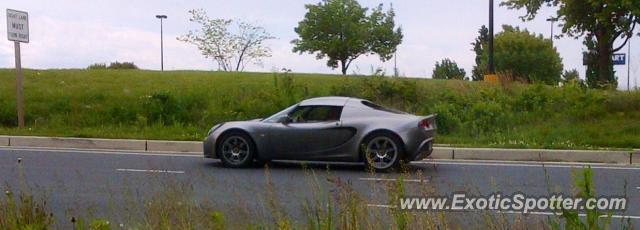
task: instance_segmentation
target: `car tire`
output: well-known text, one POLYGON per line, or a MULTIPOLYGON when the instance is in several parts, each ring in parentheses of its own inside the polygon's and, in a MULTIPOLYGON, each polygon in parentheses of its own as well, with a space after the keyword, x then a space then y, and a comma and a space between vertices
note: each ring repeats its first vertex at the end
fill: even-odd
POLYGON ((255 144, 250 136, 243 132, 233 131, 226 134, 224 134, 219 143, 216 150, 224 166, 232 168, 241 168, 250 166, 253 162, 256 155, 256 149, 255 144))
POLYGON ((363 141, 361 145, 361 150, 366 169, 381 172, 386 172, 398 168, 403 162, 405 153, 402 141, 394 134, 386 132, 378 132, 367 136, 363 141))

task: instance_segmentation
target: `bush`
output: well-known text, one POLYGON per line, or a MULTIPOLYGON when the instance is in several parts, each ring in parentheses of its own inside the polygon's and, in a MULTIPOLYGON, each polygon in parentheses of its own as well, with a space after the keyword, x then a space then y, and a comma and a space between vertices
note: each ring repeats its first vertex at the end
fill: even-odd
POLYGON ((439 103, 434 105, 430 113, 434 113, 437 114, 436 121, 437 126, 439 134, 448 134, 455 133, 461 125, 461 116, 464 112, 459 109, 455 105, 446 103, 439 103))
POLYGON ((547 109, 547 104, 552 104, 552 95, 548 94, 551 93, 542 85, 538 84, 534 84, 534 85, 523 90, 515 99, 515 105, 517 109, 521 111, 530 112, 541 111, 547 109))
POLYGON ((502 105, 496 102, 490 101, 482 101, 477 103, 472 106, 468 115, 469 117, 468 121, 470 125, 469 125, 476 135, 480 135, 492 131, 499 130, 506 122, 504 109, 502 105), (502 125, 499 127, 498 125, 502 125))
POLYGON ((0 100, 0 125, 5 126, 13 126, 17 125, 17 118, 16 105, 15 100, 0 100))
POLYGON ((96 70, 115 69, 140 69, 132 62, 120 62, 116 61, 111 63, 107 66, 107 64, 103 63, 98 63, 92 64, 87 67, 88 70, 96 70))
POLYGON ((447 58, 445 59, 444 59, 440 62, 436 62, 435 67, 433 71, 432 78, 435 79, 450 79, 463 80, 467 80, 466 76, 465 78, 466 73, 464 69, 458 67, 457 63, 447 58))
POLYGON ((107 69, 107 65, 104 63, 94 63, 96 64, 92 64, 87 67, 87 69, 92 70, 100 70, 107 69))
POLYGON ((416 82, 412 80, 402 79, 395 79, 379 76, 374 77, 369 77, 356 80, 347 81, 342 86, 334 87, 332 89, 332 93, 336 93, 338 95, 363 98, 374 101, 381 101, 397 105, 398 109, 409 109, 415 111, 418 95, 416 82))
POLYGON ((123 62, 121 63, 117 61, 110 63, 108 69, 138 69, 138 67, 132 62, 123 62))

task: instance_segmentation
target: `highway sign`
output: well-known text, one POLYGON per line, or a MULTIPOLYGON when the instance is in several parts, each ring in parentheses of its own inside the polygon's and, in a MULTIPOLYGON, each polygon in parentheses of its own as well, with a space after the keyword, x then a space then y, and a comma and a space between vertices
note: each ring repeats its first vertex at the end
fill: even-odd
POLYGON ((9 9, 7 9, 7 32, 8 40, 13 41, 28 43, 29 41, 29 32, 28 17, 28 13, 26 12, 9 9))
POLYGON ((613 54, 612 56, 613 64, 616 65, 625 65, 626 63, 626 54, 622 53, 624 54, 613 54))

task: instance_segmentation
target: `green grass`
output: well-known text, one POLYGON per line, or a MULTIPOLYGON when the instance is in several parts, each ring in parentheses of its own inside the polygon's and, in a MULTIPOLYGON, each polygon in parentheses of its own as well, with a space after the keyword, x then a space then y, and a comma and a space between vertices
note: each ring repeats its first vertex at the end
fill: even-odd
POLYGON ((640 148, 640 92, 621 92, 584 89, 576 85, 553 87, 538 85, 491 85, 481 82, 472 82, 437 80, 397 79, 377 77, 346 77, 330 75, 308 74, 234 73, 195 71, 176 71, 164 72, 137 70, 25 70, 25 96, 27 129, 16 129, 15 94, 15 72, 4 68, 0 72, 0 134, 152 139, 189 140, 201 140, 212 125, 219 122, 265 117, 304 98, 332 95, 354 96, 369 99, 388 106, 418 114, 438 113, 439 135, 436 142, 465 146, 533 148, 623 148, 640 148))

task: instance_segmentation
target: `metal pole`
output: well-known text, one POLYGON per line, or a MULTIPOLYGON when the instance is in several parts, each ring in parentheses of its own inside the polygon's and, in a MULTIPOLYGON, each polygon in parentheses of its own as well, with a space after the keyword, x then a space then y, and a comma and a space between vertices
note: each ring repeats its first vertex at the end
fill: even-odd
POLYGON ((548 21, 551 23, 551 28, 550 32, 551 30, 550 40, 552 44, 553 47, 554 39, 554 23, 559 19, 552 17, 549 18, 545 20, 548 21))
POLYGON ((494 15, 493 0, 490 0, 489 3, 489 53, 488 70, 489 74, 495 74, 494 63, 494 15))
POLYGON ((397 52, 398 51, 394 52, 394 77, 398 77, 397 61, 397 52))
POLYGON ((631 42, 633 35, 629 38, 628 45, 628 50, 627 54, 628 58, 627 63, 627 78, 628 76, 627 85, 628 91, 630 91, 630 74, 631 56, 631 42))
POLYGON ((16 100, 18 120, 18 124, 19 128, 24 128, 25 121, 24 120, 24 108, 23 101, 24 103, 23 94, 23 75, 21 65, 20 42, 14 40, 15 53, 15 57, 16 79, 16 100))
POLYGON ((553 27, 554 29, 554 22, 556 21, 552 20, 551 23, 551 39, 550 37, 551 41, 553 47, 554 39, 554 32, 553 27))
POLYGON ((163 71, 164 70, 163 65, 163 18, 160 18, 161 24, 161 71, 163 71))

